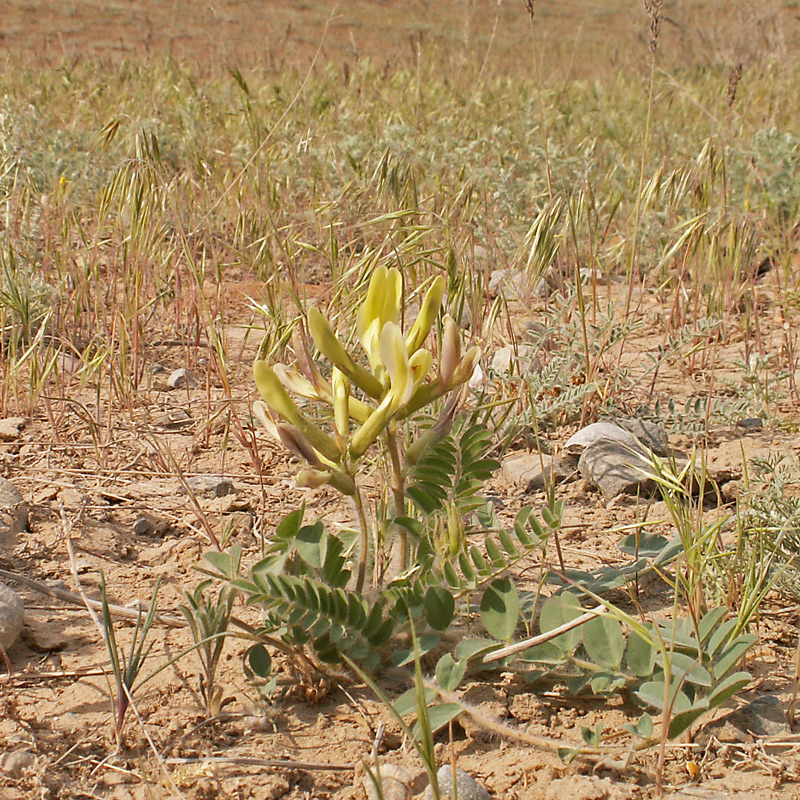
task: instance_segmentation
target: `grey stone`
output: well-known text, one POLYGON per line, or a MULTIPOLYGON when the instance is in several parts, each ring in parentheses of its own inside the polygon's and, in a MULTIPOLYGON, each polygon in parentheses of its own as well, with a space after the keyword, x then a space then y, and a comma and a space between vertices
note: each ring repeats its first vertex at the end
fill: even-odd
POLYGON ((215 497, 224 497, 234 491, 233 483, 230 478, 216 475, 201 475, 187 479, 187 483, 190 489, 198 494, 215 497))
POLYGON ((531 360, 534 350, 530 345, 521 344, 516 348, 509 346, 503 347, 495 351, 491 364, 491 368, 495 373, 504 375, 513 374, 520 375, 525 372, 524 362, 531 360))
POLYGON ((509 482, 522 487, 528 492, 541 490, 551 483, 559 483, 574 473, 574 463, 569 460, 544 454, 540 455, 536 453, 514 453, 503 459, 501 468, 504 476, 509 482))
POLYGON ((0 770, 8 776, 15 779, 20 778, 25 770, 34 768, 36 760, 35 755, 31 750, 24 749, 5 753, 0 760, 0 770))
POLYGON ((0 645, 6 651, 16 642, 22 630, 23 625, 24 605, 20 596, 5 584, 0 583, 0 645))
MULTIPOLYGON (((456 772, 455 794, 458 800, 492 800, 492 797, 487 790, 476 781, 468 773, 457 767, 456 772)), ((441 800, 454 800, 453 794, 453 773, 452 766, 448 764, 439 768, 437 775, 439 784, 441 800)), ((430 800, 434 797, 432 787, 428 786, 424 796, 426 800, 430 800)))
POLYGON ((153 426, 169 430, 181 429, 193 423, 193 418, 185 411, 181 409, 177 409, 160 413, 153 417, 153 426))
POLYGON ((26 419, 19 417, 9 417, 11 418, 0 419, 0 441, 5 442, 15 441, 21 436, 21 430, 26 426, 26 419))
POLYGON ((507 269, 497 269, 490 272, 489 285, 489 296, 493 298, 499 296, 506 300, 512 301, 517 300, 528 293, 528 283, 524 275, 521 271, 514 271, 507 269))
POLYGON ((479 244, 475 244, 473 248, 473 254, 475 261, 484 264, 489 261, 489 250, 484 246, 479 244))
POLYGON ((133 531, 135 535, 146 535, 152 533, 154 529, 152 521, 147 516, 143 516, 136 519, 133 524, 133 531))
POLYGON ((660 456, 667 456, 669 441, 665 430, 657 423, 636 418, 628 418, 626 419, 619 419, 615 421, 618 426, 635 436, 639 442, 656 454, 660 456))
POLYGON ((4 478, 0 478, 0 540, 5 536, 12 537, 27 529, 29 509, 21 494, 11 482, 4 478))
POLYGON ((585 448, 581 454, 578 466, 582 476, 600 489, 604 497, 610 499, 624 493, 629 494, 650 491, 653 487, 653 482, 649 476, 652 470, 649 460, 635 440, 633 445, 618 440, 600 439, 585 448))
POLYGON ((377 769, 370 764, 370 768, 375 777, 379 777, 381 788, 379 792, 373 779, 368 773, 364 775, 362 781, 368 800, 410 800, 412 793, 411 785, 414 777, 402 767, 390 764, 382 764, 377 769))
POLYGON ((157 375, 166 372, 165 367, 159 363, 155 363, 150 366, 149 370, 152 375, 157 375))
POLYGON ((616 424, 611 422, 602 421, 588 425, 577 432, 565 443, 564 448, 569 454, 579 455, 590 445, 602 440, 613 441, 637 451, 641 451, 641 445, 636 437, 616 424))
POLYGON ((759 418, 742 418, 737 423, 737 428, 747 431, 750 430, 761 430, 764 426, 763 420, 759 418))
POLYGON ((170 375, 167 381, 167 384, 170 389, 190 388, 196 385, 191 373, 185 368, 180 368, 173 371, 170 375))
POLYGON ((779 699, 773 695, 764 695, 735 710, 707 726, 704 732, 715 735, 720 741, 745 741, 754 736, 759 737, 790 735, 791 731, 783 705, 779 699))

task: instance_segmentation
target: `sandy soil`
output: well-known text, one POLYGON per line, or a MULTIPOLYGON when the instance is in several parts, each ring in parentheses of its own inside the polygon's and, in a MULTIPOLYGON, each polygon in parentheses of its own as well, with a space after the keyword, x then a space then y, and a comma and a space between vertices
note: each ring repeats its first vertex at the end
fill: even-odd
MULTIPOLYGON (((307 687, 285 666, 282 695, 269 707, 260 706, 241 673, 242 642, 227 644, 220 676, 228 701, 220 718, 209 723, 201 710, 194 657, 183 658, 144 687, 127 722, 130 751, 110 760, 114 747, 107 658, 100 634, 85 609, 18 585, 27 607, 24 637, 9 653, 9 674, 0 676, 0 754, 28 750, 34 757, 19 774, 0 773, 0 798, 193 798, 363 800, 361 780, 380 726, 386 726, 379 750, 384 759, 421 774, 421 766, 380 703, 352 676, 332 674, 324 686, 307 687), (168 777, 151 751, 145 733, 162 759, 220 756, 224 761, 168 765, 168 777)), ((16 439, 0 444, 0 466, 30 504, 30 530, 0 541, 0 569, 95 598, 102 569, 115 602, 129 606, 148 599, 156 578, 163 578, 159 609, 176 618, 182 590, 198 582, 194 566, 211 544, 203 529, 230 530, 251 564, 258 556, 261 535, 304 499, 311 513, 346 521, 348 513, 328 490, 299 491, 292 486, 293 464, 262 432, 254 433, 263 482, 249 452, 231 431, 229 404, 209 365, 207 352, 180 341, 149 346, 149 365, 162 364, 166 372, 145 376, 134 408, 93 408, 94 388, 73 382, 70 395, 100 420, 92 432, 79 405, 55 403, 39 410, 16 439), (223 474, 233 480, 234 493, 220 498, 187 495, 177 469, 185 477, 223 474), (198 384, 190 390, 166 391, 165 377, 178 366, 190 368, 198 384), (144 515, 153 522, 151 533, 135 534, 133 523, 144 515)), ((329 10, 325 5, 290 3, 111 3, 8 0, 0 18, 0 48, 45 65, 75 58, 159 57, 166 53, 205 65, 307 63, 317 49, 329 10)), ((454 752, 460 764, 501 800, 653 797, 654 753, 642 753, 624 767, 601 761, 577 761, 567 768, 554 753, 514 742, 466 719, 436 745, 442 763, 454 752)), ((361 55, 405 60, 419 43, 450 38, 463 49, 487 47, 495 3, 469 2, 460 17, 445 3, 358 2, 334 20, 322 56, 343 61, 361 55)), ((676 798, 794 798, 800 796, 795 745, 755 741, 723 744, 713 740, 702 749, 679 743, 668 750, 665 780, 676 798)), ((637 717, 640 710, 619 700, 570 697, 558 687, 537 693, 509 672, 466 685, 463 698, 478 709, 533 734, 577 744, 581 726, 614 728, 637 717)), ((641 518, 642 506, 629 499, 608 502, 576 477, 558 488, 566 508, 562 544, 570 567, 591 567, 619 560, 612 529, 641 518)), ((798 452, 796 397, 775 401, 777 424, 746 435, 730 419, 695 441, 712 462, 730 474, 725 499, 734 500, 743 459, 798 452)), ((748 665, 755 679, 741 700, 772 692, 789 705, 800 608, 771 597, 758 624, 761 640, 748 665)), ((643 29, 619 1, 594 10, 574 1, 540 5, 545 38, 556 53, 575 49, 574 72, 592 68, 584 54, 610 30, 643 29)), ((646 382, 621 402, 632 411, 644 400, 703 397, 749 348, 734 332, 725 347, 710 344, 704 354, 664 364, 649 399, 646 382)), ((671 302, 646 293, 640 298, 644 327, 621 361, 633 375, 647 366, 644 356, 662 342, 671 302)), ((228 330, 237 413, 245 415, 253 392, 249 371, 255 345, 240 328, 228 330)), ((529 33, 522 3, 503 7, 498 52, 512 58, 529 33)), ((765 285, 760 335, 767 351, 781 355, 786 331, 765 285)), ((155 668, 190 642, 186 628, 158 625, 151 661, 155 668)), ((542 505, 543 495, 527 495, 498 476, 489 487, 509 516, 523 504, 542 505)), ((691 31, 684 2, 666 32, 677 55, 683 45, 675 30, 691 31)), ((520 331, 542 308, 536 303, 513 312, 520 331)), ((228 297, 240 303, 257 285, 228 286, 228 297)), ((686 450, 694 444, 687 434, 671 431, 671 446, 686 450)), ((556 448, 576 429, 573 423, 551 433, 556 448)), ((407 687, 391 675, 381 685, 394 696, 407 687)), ((726 4, 704 3, 713 20, 721 22, 726 4)), ((748 46, 761 47, 767 34, 750 28, 748 46)), ((128 641, 133 627, 119 621, 119 641, 128 641)), ((254 611, 237 606, 236 615, 253 623, 254 611)), ((617 353, 610 350, 603 369, 613 372, 617 353)), ((658 606, 661 589, 653 583, 650 601, 658 606)), ((657 502, 650 514, 664 514, 657 502)))
MULTIPOLYGON (((10 674, 0 679, 0 751, 31 750, 36 760, 21 776, 0 776, 0 797, 169 797, 168 785, 142 734, 146 730, 162 758, 225 757, 226 763, 169 765, 170 778, 185 797, 362 798, 360 779, 380 725, 387 725, 381 748, 387 762, 402 764, 421 774, 421 766, 380 704, 352 677, 332 674, 322 687, 308 687, 286 667, 282 696, 269 707, 260 706, 241 673, 242 642, 229 642, 220 675, 228 701, 220 718, 210 723, 201 712, 194 657, 183 658, 147 685, 136 699, 141 722, 131 713, 127 723, 131 749, 124 757, 108 760, 113 744, 107 661, 100 634, 85 609, 21 587, 26 603, 25 637, 10 653, 10 674), (314 768, 270 766, 270 759, 314 764, 314 768), (266 759, 265 765, 236 764, 235 758, 266 759)), ((346 521, 348 513, 328 490, 297 490, 291 484, 292 463, 260 432, 255 433, 264 479, 261 485, 248 452, 227 430, 222 387, 215 385, 202 355, 187 364, 189 350, 173 344, 152 346, 150 360, 167 368, 140 387, 141 404, 104 422, 95 445, 74 406, 61 409, 58 429, 72 432, 56 441, 44 412, 29 420, 19 439, 0 445, 3 471, 22 491, 31 508, 30 530, 1 542, 0 567, 51 586, 65 586, 95 598, 102 569, 115 602, 132 607, 136 598, 146 601, 158 576, 164 580, 159 609, 175 618, 182 591, 198 582, 194 566, 210 545, 204 523, 219 535, 227 526, 250 564, 258 558, 260 535, 305 499, 311 513, 346 521), (234 492, 218 499, 197 494, 195 509, 174 466, 185 476, 225 474, 233 480, 234 492), (191 390, 166 391, 164 380, 172 368, 187 365, 198 383, 191 390), (144 515, 154 523, 152 532, 136 535, 132 524, 144 515), (169 421, 182 413, 188 416, 179 425, 169 421)), ((655 754, 641 754, 624 770, 607 762, 580 761, 566 768, 553 753, 514 743, 467 719, 455 725, 452 747, 460 763, 499 798, 606 797, 600 778, 611 778, 615 797, 650 797, 655 754), (583 784, 551 784, 555 779, 571 776, 588 776, 583 784)), ((668 749, 666 780, 680 797, 797 797, 795 751, 756 741, 724 745, 712 739, 704 749, 689 750, 682 743, 668 749), (686 761, 700 765, 694 781, 686 761)), ((580 728, 602 722, 609 730, 637 717, 640 710, 619 700, 568 697, 558 686, 536 693, 511 673, 495 673, 465 686, 464 699, 481 711, 534 734, 574 744, 580 742, 580 728)), ((576 476, 557 489, 566 509, 562 542, 569 567, 591 567, 620 561, 611 529, 642 518, 643 505, 631 497, 607 501, 576 476)), ((798 610, 777 599, 768 602, 759 625, 762 640, 748 665, 755 679, 742 701, 769 691, 789 704, 798 610)), ((698 443, 719 475, 724 475, 723 497, 735 494, 745 458, 800 451, 796 437, 778 426, 745 435, 732 424, 714 429, 698 443)), ((683 361, 662 368, 656 394, 680 399, 708 384, 707 369, 692 375, 683 361)), ((657 323, 667 305, 647 296, 650 323, 623 356, 631 370, 642 367, 644 353, 663 337, 657 323)), ((151 663, 153 668, 191 642, 185 628, 158 626, 151 663)), ((503 502, 506 516, 524 504, 543 505, 544 495, 527 495, 498 476, 488 488, 503 502)), ((234 385, 242 414, 250 390, 248 368, 255 344, 248 342, 240 352, 234 385)), ((724 366, 740 355, 741 342, 718 350, 715 364, 724 366)), ((658 607, 666 593, 655 581, 645 589, 647 602, 658 607)), ((575 425, 554 429, 551 442, 558 447, 575 425)), ((391 675, 382 684, 391 695, 407 687, 391 675)), ((690 440, 673 432, 670 445, 687 450, 690 440)), ((780 340, 781 326, 765 324, 762 334, 780 340)), ((442 760, 450 757, 446 735, 437 746, 442 760)), ((131 635, 131 625, 119 621, 121 642, 131 635)), ((237 608, 237 616, 255 622, 252 609, 237 608)), ((667 517, 657 501, 650 510, 651 518, 667 517)), ((515 319, 521 327, 535 306, 515 319)))

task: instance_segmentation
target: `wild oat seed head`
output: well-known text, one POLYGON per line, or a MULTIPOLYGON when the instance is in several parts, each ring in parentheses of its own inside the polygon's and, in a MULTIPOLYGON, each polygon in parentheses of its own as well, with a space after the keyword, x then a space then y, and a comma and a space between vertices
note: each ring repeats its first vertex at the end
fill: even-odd
POLYGON ((735 101, 739 85, 741 81, 743 73, 743 65, 741 62, 731 67, 728 75, 727 100, 728 108, 732 107, 735 101))
POLYGON ((525 0, 525 6, 532 21, 535 13, 535 7, 534 0, 525 0))
POLYGON ((642 0, 644 8, 650 19, 650 31, 651 35, 650 46, 650 50, 655 54, 658 48, 658 43, 661 27, 663 20, 663 0, 642 0))

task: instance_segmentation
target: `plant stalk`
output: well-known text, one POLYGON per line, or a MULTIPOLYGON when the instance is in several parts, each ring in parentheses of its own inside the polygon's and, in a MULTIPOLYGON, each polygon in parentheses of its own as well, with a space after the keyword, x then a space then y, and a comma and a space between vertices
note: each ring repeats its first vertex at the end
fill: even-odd
MULTIPOLYGON (((395 506, 395 517, 405 515, 405 487, 396 434, 394 426, 390 425, 386 431, 387 446, 392 466, 392 490, 395 506)), ((401 575, 408 569, 408 543, 407 532, 401 528, 398 533, 397 542, 399 553, 399 571, 401 575)))

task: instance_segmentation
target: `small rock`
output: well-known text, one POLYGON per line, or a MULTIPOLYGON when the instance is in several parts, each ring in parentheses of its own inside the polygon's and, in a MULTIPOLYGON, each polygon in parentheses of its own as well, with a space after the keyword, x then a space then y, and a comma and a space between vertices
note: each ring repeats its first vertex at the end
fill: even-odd
POLYGON ((7 585, 0 583, 0 645, 5 650, 9 650, 21 633, 23 625, 24 604, 20 596, 7 585))
MULTIPOLYGON (((456 773, 455 796, 460 800, 492 800, 492 797, 485 788, 476 781, 467 773, 458 767, 456 773)), ((441 800, 454 800, 453 785, 453 773, 452 766, 448 764, 439 768, 437 775, 439 784, 441 800)), ((428 785, 424 796, 426 800, 430 800, 434 797, 432 788, 428 785)))
POLYGON ((650 476, 652 468, 648 458, 642 453, 638 444, 633 447, 623 442, 606 439, 601 439, 586 447, 581 455, 578 466, 583 477, 598 487, 605 498, 610 499, 622 494, 635 494, 639 492, 649 492, 653 487, 653 482, 650 476))
POLYGON ((79 574, 87 574, 93 570, 93 564, 91 559, 87 556, 78 556, 75 560, 74 564, 76 572, 79 574))
POLYGON ((244 715, 241 720, 242 727, 248 732, 276 732, 276 725, 274 719, 262 714, 244 715))
POLYGON ((474 259, 476 263, 484 264, 488 263, 490 254, 488 249, 484 246, 479 244, 475 244, 473 248, 473 253, 474 259))
POLYGON ((152 375, 156 375, 164 373, 166 370, 164 366, 159 363, 155 363, 150 366, 149 370, 152 375))
POLYGON ((615 423, 602 421, 590 424, 577 432, 565 443, 564 448, 567 453, 574 455, 579 455, 590 445, 602 440, 611 440, 635 450, 641 451, 641 446, 637 438, 631 433, 625 430, 615 423))
POLYGON ((534 351, 530 345, 521 344, 516 348, 509 346, 503 347, 495 351, 491 364, 492 371, 498 374, 505 375, 511 374, 522 375, 525 371, 522 361, 530 361, 534 351))
POLYGON ((745 418, 738 420, 736 427, 744 431, 757 430, 763 429, 764 425, 763 420, 759 418, 745 418))
POLYGON ((39 619, 26 616, 24 620, 24 628, 22 632, 23 637, 31 649, 41 652, 52 652, 64 649, 70 644, 69 640, 65 635, 54 629, 52 622, 45 622, 39 619))
POLYGON ((133 533, 140 536, 147 535, 153 532, 154 527, 152 522, 147 516, 143 516, 136 519, 133 524, 133 533))
POLYGON ((89 502, 88 496, 75 487, 64 487, 59 490, 58 498, 65 508, 69 510, 79 509, 89 502))
POLYGON ((667 455, 669 442, 666 432, 659 424, 649 421, 636 418, 629 418, 625 419, 619 419, 615 421, 618 426, 632 434, 646 447, 656 454, 663 457, 667 455))
POLYGON ((594 776, 574 775, 554 780, 549 784, 544 800, 628 800, 634 796, 633 789, 622 784, 594 776))
POLYGON ((377 770, 378 776, 374 766, 370 764, 370 770, 375 777, 379 777, 381 788, 379 792, 373 779, 368 772, 362 777, 363 784, 368 800, 410 800, 412 793, 411 785, 414 777, 402 767, 390 764, 381 764, 377 770))
POLYGON ((8 776, 14 779, 20 778, 25 770, 30 769, 35 766, 35 754, 29 750, 17 750, 17 751, 6 753, 0 758, 0 770, 8 776))
POLYGON ((17 440, 21 434, 21 430, 26 426, 26 419, 19 417, 12 417, 10 418, 0 419, 0 441, 4 442, 8 442, 17 440))
POLYGON ((170 389, 190 388, 196 385, 196 384, 190 372, 184 368, 179 368, 172 372, 167 380, 167 384, 170 389))
POLYGON ((53 500, 59 495, 59 487, 53 486, 46 486, 36 492, 31 499, 34 506, 40 505, 51 502, 53 500))
POLYGON ((765 695, 758 698, 705 726, 702 732, 705 736, 695 738, 698 740, 712 734, 722 742, 745 742, 754 737, 790 735, 791 731, 783 705, 779 699, 773 695, 765 695))
POLYGON ((201 475, 187 479, 187 483, 190 489, 198 494, 215 497, 223 497, 234 491, 233 483, 231 479, 223 476, 207 475, 201 475))
POLYGON ((29 509, 21 494, 11 482, 4 478, 0 478, 0 538, 6 537, 12 537, 27 529, 29 509))
POLYGON ((538 491, 553 483, 559 483, 574 473, 574 464, 569 460, 544 454, 540 456, 536 453, 514 453, 503 459, 501 468, 504 476, 509 482, 523 487, 526 492, 538 491))
POLYGON ((193 423, 192 417, 185 411, 180 409, 164 412, 158 414, 153 417, 153 426, 168 430, 181 429, 193 423))
POLYGON ((488 290, 491 298, 499 296, 506 300, 510 301, 517 300, 528 293, 527 280, 522 272, 505 269, 496 269, 490 273, 488 290))
POLYGON ((170 521, 166 519, 149 514, 145 514, 138 518, 134 523, 134 533, 137 533, 137 522, 140 528, 144 528, 144 523, 139 520, 145 520, 150 525, 147 534, 138 534, 140 535, 147 535, 162 536, 167 533, 170 527, 170 521))

